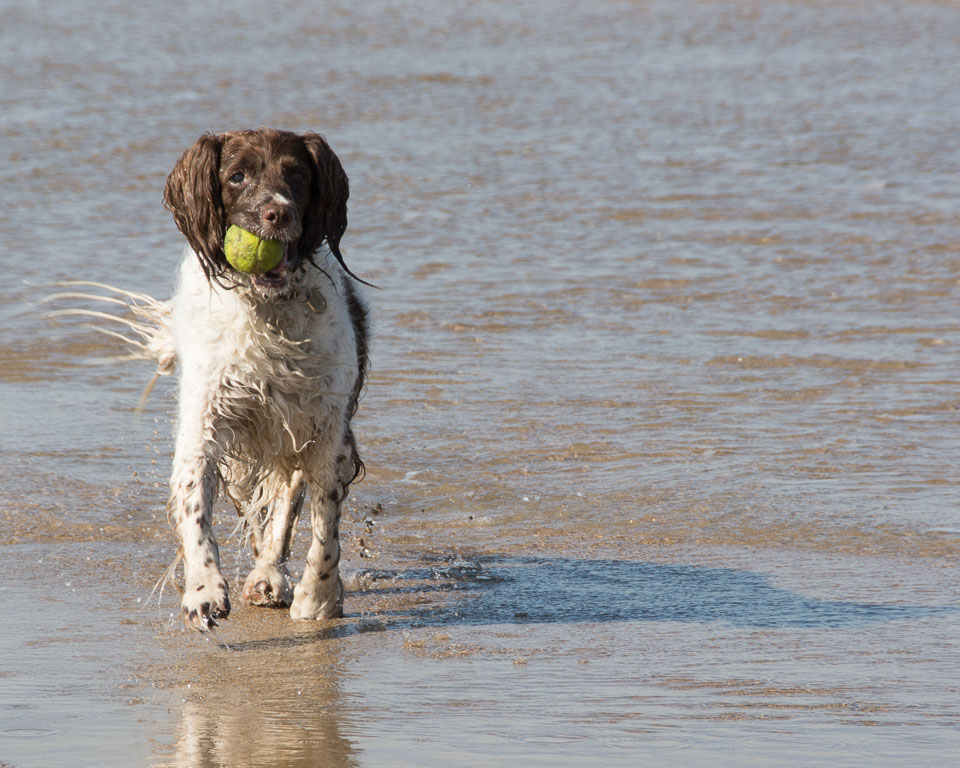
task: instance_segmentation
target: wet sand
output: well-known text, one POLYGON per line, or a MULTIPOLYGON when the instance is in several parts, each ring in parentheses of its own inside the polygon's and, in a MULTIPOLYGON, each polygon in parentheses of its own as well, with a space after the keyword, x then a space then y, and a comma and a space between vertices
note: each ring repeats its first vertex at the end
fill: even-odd
MULTIPOLYGON (((334 766, 953 765, 960 745, 960 702, 957 363, 960 264, 954 66, 960 10, 947 3, 675 2, 400 4, 325 7, 231 5, 232 18, 190 6, 110 9, 79 0, 54 19, 32 5, 5 12, 0 77, 0 249, 15 271, 0 287, 0 549, 10 577, 0 587, 0 766, 334 766), (200 132, 263 124, 324 132, 351 176, 350 225, 342 245, 350 267, 375 284, 373 372, 355 424, 368 474, 345 503, 346 618, 314 625, 240 604, 211 638, 184 630, 171 589, 150 595, 175 550, 164 513, 175 391, 162 380, 138 420, 133 413, 151 371, 146 365, 90 364, 122 351, 82 324, 51 320, 38 300, 56 278, 91 279, 166 297, 183 242, 159 202, 166 172, 200 132)), ((252 561, 232 536, 233 515, 223 506, 217 532, 234 595, 252 561)), ((293 564, 302 564, 308 530, 302 524, 293 564)))

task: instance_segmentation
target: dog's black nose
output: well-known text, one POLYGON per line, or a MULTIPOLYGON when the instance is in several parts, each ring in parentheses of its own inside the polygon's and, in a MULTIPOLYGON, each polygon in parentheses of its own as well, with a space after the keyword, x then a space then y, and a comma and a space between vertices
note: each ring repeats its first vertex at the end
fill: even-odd
POLYGON ((261 216, 264 223, 276 228, 284 228, 292 221, 292 212, 288 206, 278 203, 268 203, 262 210, 261 216))

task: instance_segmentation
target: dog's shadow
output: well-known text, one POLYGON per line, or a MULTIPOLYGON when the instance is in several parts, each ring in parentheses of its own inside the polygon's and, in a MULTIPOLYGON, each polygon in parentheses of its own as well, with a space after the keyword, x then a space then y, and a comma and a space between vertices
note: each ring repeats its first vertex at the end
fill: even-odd
MULTIPOLYGON (((508 559, 486 565, 461 561, 432 568, 433 575, 465 590, 469 599, 458 600, 454 605, 412 612, 411 620, 433 625, 466 624, 552 624, 626 622, 721 622, 737 627, 760 628, 795 627, 826 628, 853 627, 900 619, 916 619, 955 610, 950 607, 883 604, 818 599, 771 584, 769 577, 757 572, 725 568, 616 560, 575 560, 559 558, 537 559, 508 559)), ((411 574, 422 579, 423 574, 411 574)))
POLYGON ((581 560, 558 558, 518 558, 448 559, 431 562, 425 557, 426 565, 403 570, 364 570, 354 579, 360 586, 353 591, 366 596, 399 596, 433 598, 417 606, 380 612, 377 619, 348 620, 310 632, 266 641, 230 643, 231 650, 297 645, 364 632, 429 627, 630 622, 675 622, 720 623, 743 628, 854 628, 898 620, 916 620, 953 612, 955 607, 825 600, 773 585, 767 575, 747 570, 618 560, 581 560))

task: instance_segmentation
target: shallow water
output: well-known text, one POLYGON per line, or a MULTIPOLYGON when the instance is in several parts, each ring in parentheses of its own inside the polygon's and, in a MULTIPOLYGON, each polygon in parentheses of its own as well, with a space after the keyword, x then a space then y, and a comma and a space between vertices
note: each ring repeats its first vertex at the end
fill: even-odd
MULTIPOLYGON (((960 271, 955 78, 960 9, 946 2, 823 2, 371 3, 307 8, 302 4, 112 6, 77 0, 50 10, 28 3, 4 10, 0 51, 0 230, 10 278, 0 285, 0 547, 11 577, 0 588, 0 765, 306 766, 577 765, 953 765, 960 744, 957 490, 957 299, 960 271), (352 178, 345 256, 354 271, 375 283, 373 369, 356 425, 369 473, 347 500, 344 551, 349 587, 345 620, 304 626, 277 612, 238 607, 214 638, 198 638, 172 620, 176 595, 149 596, 175 549, 164 516, 174 390, 162 381, 138 420, 133 413, 151 371, 145 364, 89 365, 122 350, 79 323, 46 319, 40 299, 54 279, 92 279, 166 297, 182 242, 160 202, 166 172, 200 132, 263 124, 324 132, 352 178)), ((222 547, 230 579, 242 580, 250 558, 232 541, 222 547)), ((223 510, 220 542, 228 540, 233 522, 223 510)))

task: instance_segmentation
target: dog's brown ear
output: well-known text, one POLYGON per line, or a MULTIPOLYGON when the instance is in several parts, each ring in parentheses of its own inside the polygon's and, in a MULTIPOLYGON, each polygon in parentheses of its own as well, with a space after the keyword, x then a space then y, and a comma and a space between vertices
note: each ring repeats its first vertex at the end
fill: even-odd
POLYGON ((305 133, 302 138, 313 163, 313 182, 310 201, 304 215, 299 258, 309 260, 324 242, 345 272, 358 281, 370 285, 352 273, 345 263, 340 248, 340 240, 347 227, 347 202, 349 195, 349 182, 340 161, 322 136, 314 133, 305 133))
POLYGON ((222 250, 225 233, 225 216, 220 192, 219 173, 222 138, 212 134, 204 134, 182 156, 167 179, 164 195, 164 205, 173 215, 176 225, 199 257, 205 274, 209 279, 224 273, 225 261, 222 250))

